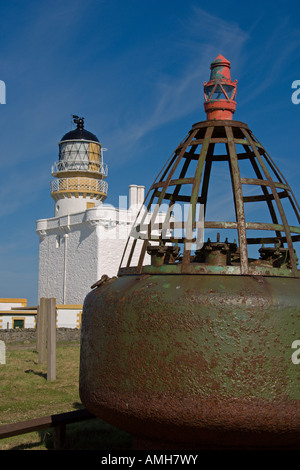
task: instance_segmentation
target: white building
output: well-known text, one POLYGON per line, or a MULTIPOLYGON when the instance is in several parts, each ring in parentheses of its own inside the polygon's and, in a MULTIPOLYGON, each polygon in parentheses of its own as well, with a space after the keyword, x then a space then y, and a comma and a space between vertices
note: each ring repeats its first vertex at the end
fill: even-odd
MULTIPOLYGON (((22 299, 0 298, 0 329, 17 329, 15 328, 26 329, 30 328, 32 329, 36 328, 37 322, 37 306, 32 306, 34 307, 27 306, 27 299, 22 299)), ((56 307, 56 324, 57 328, 80 328, 81 322, 82 304, 64 305, 57 304, 56 307)))
MULTIPOLYGON (((112 278, 117 275, 123 253, 133 224, 141 208, 140 217, 144 216, 144 186, 130 185, 128 198, 124 196, 120 197, 118 208, 106 203, 108 188, 106 180, 108 169, 103 160, 103 149, 97 137, 84 128, 84 119, 73 116, 77 128, 65 134, 59 143, 59 159, 52 167, 51 195, 55 202, 54 217, 46 219, 41 219, 36 222, 36 231, 39 237, 38 305, 42 297, 56 298, 56 324, 58 328, 80 328, 83 301, 93 285, 105 274, 112 278)), ((26 299, 0 299, 0 329, 13 328, 36 328, 37 306, 28 307, 26 299)), ((133 265, 138 262, 136 251, 132 261, 133 265)), ((145 262, 150 264, 150 256, 146 255, 145 262)), ((157 221, 163 221, 163 216, 159 213, 157 221)), ((145 223, 151 213, 145 215, 145 223)), ((137 245, 143 242, 138 240, 137 245)))
POLYGON ((104 202, 107 196, 108 186, 105 179, 108 172, 107 166, 104 162, 102 147, 96 136, 84 129, 83 118, 74 117, 77 128, 67 133, 59 143, 59 159, 52 168, 51 195, 55 201, 54 218, 37 220, 36 229, 39 239, 39 261, 38 300, 42 297, 56 297, 57 304, 66 305, 82 304, 92 285, 105 273, 110 277, 116 276, 128 236, 138 210, 144 202, 144 186, 129 185, 129 204, 121 208, 116 208, 104 202))
POLYGON ((27 299, 15 298, 0 298, 0 329, 23 328, 35 328, 36 314, 36 308, 27 308, 27 299))

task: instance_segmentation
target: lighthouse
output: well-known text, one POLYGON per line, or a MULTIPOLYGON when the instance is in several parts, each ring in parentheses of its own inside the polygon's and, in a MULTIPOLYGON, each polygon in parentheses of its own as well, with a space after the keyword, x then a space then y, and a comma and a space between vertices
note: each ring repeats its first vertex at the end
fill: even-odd
POLYGON ((52 178, 50 183, 51 195, 54 201, 54 216, 46 219, 39 219, 36 223, 36 231, 39 237, 39 258, 38 299, 45 297, 54 297, 58 305, 81 305, 91 286, 105 275, 111 278, 117 275, 120 262, 133 223, 144 200, 144 185, 129 184, 129 196, 119 195, 119 208, 107 203, 108 195, 108 185, 106 179, 108 172, 108 166, 103 160, 103 148, 97 136, 85 128, 84 118, 73 115, 73 121, 77 127, 64 134, 58 143, 58 157, 52 167, 51 174, 52 178))
POLYGON ((64 135, 59 143, 59 160, 53 165, 52 174, 54 178, 51 182, 51 195, 55 202, 55 216, 62 216, 68 214, 79 212, 86 209, 97 206, 105 200, 107 196, 108 185, 105 179, 108 172, 108 167, 103 161, 103 150, 101 144, 96 136, 84 128, 84 117, 73 116, 73 120, 77 127, 64 135))

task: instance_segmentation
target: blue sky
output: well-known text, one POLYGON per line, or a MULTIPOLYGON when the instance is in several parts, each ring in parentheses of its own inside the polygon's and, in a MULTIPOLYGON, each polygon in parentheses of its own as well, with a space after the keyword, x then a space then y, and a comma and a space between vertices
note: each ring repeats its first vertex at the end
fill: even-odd
POLYGON ((0 297, 25 297, 31 305, 37 305, 38 253, 38 237, 35 232, 35 220, 54 216, 54 203, 50 195, 51 166, 58 158, 58 141, 71 127, 71 114, 84 115, 86 128, 96 134, 106 150, 104 156, 109 168, 109 192, 107 203, 118 205, 118 195, 128 195, 128 184, 144 184, 147 190, 164 163, 194 123, 206 119, 203 107, 203 81, 208 80, 210 63, 220 53, 230 60, 232 78, 238 80, 237 108, 234 118, 247 123, 281 169, 299 201, 300 147, 300 106, 292 103, 292 82, 300 79, 300 37, 299 20, 300 6, 297 2, 281 1, 248 2, 218 1, 211 2, 168 0, 84 0, 35 0, 0 0, 0 79, 6 83, 6 104, 0 105, 0 297))

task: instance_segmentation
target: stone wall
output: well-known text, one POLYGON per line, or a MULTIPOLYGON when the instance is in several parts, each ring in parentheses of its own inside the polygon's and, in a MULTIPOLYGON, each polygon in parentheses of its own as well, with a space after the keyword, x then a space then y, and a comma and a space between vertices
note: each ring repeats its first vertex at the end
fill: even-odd
MULTIPOLYGON (((36 329, 31 329, 0 329, 0 339, 6 343, 21 343, 36 342, 36 329)), ((76 341, 80 342, 80 329, 62 328, 57 328, 56 332, 57 332, 57 342, 70 341, 76 341)))

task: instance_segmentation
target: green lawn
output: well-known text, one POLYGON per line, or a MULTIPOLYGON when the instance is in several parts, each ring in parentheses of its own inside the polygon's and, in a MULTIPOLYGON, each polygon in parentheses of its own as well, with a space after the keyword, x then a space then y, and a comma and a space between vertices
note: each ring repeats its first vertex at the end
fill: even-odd
MULTIPOLYGON (((79 397, 79 367, 80 347, 78 342, 72 343, 58 343, 56 353, 56 381, 47 381, 47 364, 38 364, 38 355, 34 345, 7 345, 6 358, 6 364, 0 364, 0 425, 13 423, 75 410, 83 407, 79 397)), ((67 425, 66 449, 93 450, 103 449, 110 450, 131 448, 131 437, 127 434, 110 426, 99 419, 94 419, 83 422, 67 425)), ((0 440, 0 450, 20 449, 45 450, 53 448, 53 428, 41 431, 35 432, 0 440)))

